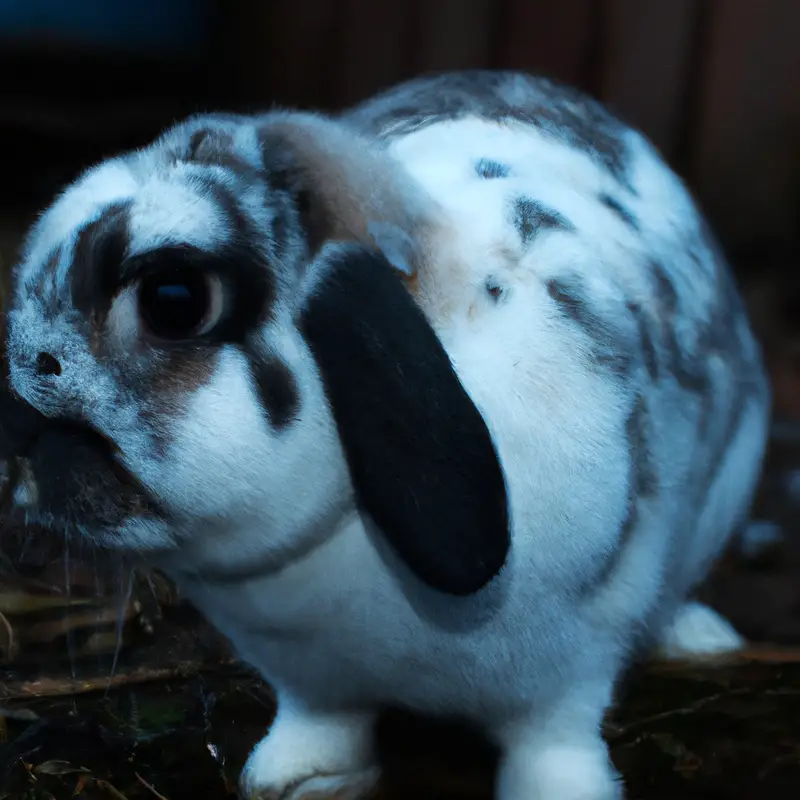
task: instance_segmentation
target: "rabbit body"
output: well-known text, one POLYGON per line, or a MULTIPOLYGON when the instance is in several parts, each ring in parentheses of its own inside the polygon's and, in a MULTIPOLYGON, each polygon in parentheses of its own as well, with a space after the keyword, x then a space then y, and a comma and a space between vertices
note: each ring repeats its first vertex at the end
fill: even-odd
MULTIPOLYGON (((386 705, 470 720, 496 739, 504 755, 496 789, 501 800, 545 798, 604 800, 622 795, 598 729, 617 680, 637 650, 662 640, 696 651, 736 644, 736 634, 705 608, 685 602, 749 510, 767 435, 769 397, 759 351, 726 264, 691 196, 645 138, 578 93, 522 74, 477 72, 424 78, 395 88, 335 118, 279 112, 256 118, 198 118, 169 133, 149 150, 99 167, 61 197, 34 230, 18 273, 9 347, 12 384, 19 395, 50 417, 58 413, 51 393, 36 393, 26 355, 48 347, 34 330, 57 331, 56 312, 34 311, 24 291, 45 254, 104 208, 98 187, 129 185, 119 195, 137 201, 151 175, 172 174, 174 157, 201 130, 224 131, 223 146, 208 157, 242 214, 263 228, 284 213, 288 239, 279 262, 275 304, 261 341, 277 357, 301 404, 281 427, 264 409, 265 395, 248 376, 241 348, 223 344, 203 380, 183 380, 181 402, 153 394, 171 410, 172 438, 158 463, 147 442, 117 394, 111 411, 100 390, 80 407, 93 426, 120 447, 125 465, 182 522, 131 523, 129 507, 112 544, 150 555, 277 690, 279 709, 272 731, 251 756, 242 779, 247 794, 268 798, 300 797, 316 790, 359 796, 375 779, 369 736, 375 714, 386 705), (314 310, 340 266, 362 261, 359 276, 385 268, 371 253, 375 244, 385 253, 430 327, 490 435, 503 476, 508 522, 480 500, 482 481, 499 497, 496 473, 474 470, 468 492, 436 487, 444 471, 468 463, 478 438, 455 461, 401 465, 403 444, 357 433, 372 412, 385 415, 379 430, 388 432, 408 407, 420 411, 403 433, 411 445, 456 441, 473 423, 466 417, 445 435, 449 410, 436 408, 440 394, 415 371, 437 345, 421 335, 419 354, 404 360, 382 342, 361 361, 325 341, 355 320, 371 332, 401 316, 404 300, 377 285, 360 295, 343 278, 337 300, 314 310), (394 521, 391 497, 406 490, 397 476, 407 467, 420 509, 434 509, 436 523, 412 553, 382 530, 394 521), (302 163, 312 210, 302 226, 295 205, 273 206, 266 222, 252 188, 236 190, 245 168, 230 165, 231 155, 265 178, 266 192, 292 198, 298 174, 277 165, 302 163), (484 556, 470 532, 469 515, 484 515, 498 529, 484 556), (382 357, 391 376, 372 383, 368 366, 382 357), (435 503, 468 513, 453 522, 435 503), (462 554, 474 572, 455 575, 462 554), (386 500, 369 505, 385 484, 386 500)), ((168 238, 185 223, 213 248, 215 194, 191 197, 192 188, 177 197, 168 238)), ((133 242, 159 213, 158 199, 127 228, 133 242)), ((112 386, 111 373, 87 367, 87 384, 112 386)), ((396 340, 412 347, 416 327, 398 323, 396 340)), ((354 324, 351 342, 374 341, 354 324)), ((126 328, 120 311, 113 330, 126 328)))

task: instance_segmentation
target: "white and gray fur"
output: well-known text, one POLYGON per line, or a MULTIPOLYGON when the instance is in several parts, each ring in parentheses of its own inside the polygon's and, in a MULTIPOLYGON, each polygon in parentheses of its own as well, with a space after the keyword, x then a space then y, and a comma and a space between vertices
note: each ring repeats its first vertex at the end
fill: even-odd
MULTIPOLYGON (((685 601, 748 512, 764 449, 770 401, 761 358, 727 265, 690 194, 645 138, 575 91, 517 73, 473 72, 436 76, 401 85, 337 117, 281 111, 258 117, 197 117, 175 127, 148 148, 98 164, 67 189, 33 226, 16 273, 8 344, 11 384, 20 398, 46 416, 88 426, 108 445, 116 474, 72 466, 73 491, 43 515, 108 545, 137 552, 163 568, 276 689, 280 706, 274 728, 251 756, 242 783, 251 796, 287 798, 348 785, 355 797, 374 777, 369 731, 376 712, 387 705, 468 719, 496 739, 503 753, 497 788, 499 800, 607 800, 622 796, 598 729, 617 679, 637 648, 657 640, 679 652, 737 645, 736 633, 708 609, 685 601), (436 408, 415 364, 427 364, 427 351, 405 359, 383 343, 381 325, 405 314, 401 296, 394 311, 364 276, 363 311, 347 307, 349 294, 329 295, 339 270, 360 259, 382 271, 375 245, 390 258, 397 286, 421 308, 491 436, 507 489, 510 548, 499 529, 484 561, 468 532, 450 529, 460 477, 443 489, 435 515, 444 522, 408 560, 401 530, 388 540, 368 512, 375 492, 389 515, 399 469, 432 508, 424 480, 436 482, 424 449, 451 435, 448 408, 436 408), (122 261, 186 244, 230 266, 235 303, 247 306, 214 342, 167 351, 141 338, 134 289, 115 277, 122 261), (405 450, 380 437, 366 442, 346 416, 352 408, 387 425, 395 414, 425 421, 405 450), (361 359, 358 331, 362 312, 381 358, 361 359), (354 353, 340 353, 320 335, 321 321, 353 343, 354 353), (368 486, 353 477, 353 450, 369 456, 368 486), (370 394, 387 373, 401 378, 398 391, 370 394), (461 563, 478 571, 459 583, 461 563), (99 517, 93 501, 107 497, 99 517)), ((69 471, 71 465, 39 457, 41 470, 69 471)), ((476 483, 467 452, 463 486, 476 483)), ((414 338, 423 322, 393 328, 414 338)))

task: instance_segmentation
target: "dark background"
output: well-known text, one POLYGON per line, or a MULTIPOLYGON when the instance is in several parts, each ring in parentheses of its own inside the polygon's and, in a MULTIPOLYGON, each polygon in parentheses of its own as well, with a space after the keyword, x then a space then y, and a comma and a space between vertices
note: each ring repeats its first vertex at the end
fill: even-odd
POLYGON ((194 110, 266 108, 275 103, 334 109, 359 100, 381 88, 422 71, 474 67, 506 67, 544 72, 592 92, 646 132, 691 184, 730 246, 797 238, 800 183, 800 4, 795 0, 353 0, 99 0, 0 0, 0 148, 3 182, 0 198, 13 209, 42 203, 81 164, 120 149, 144 143, 168 123, 194 110))

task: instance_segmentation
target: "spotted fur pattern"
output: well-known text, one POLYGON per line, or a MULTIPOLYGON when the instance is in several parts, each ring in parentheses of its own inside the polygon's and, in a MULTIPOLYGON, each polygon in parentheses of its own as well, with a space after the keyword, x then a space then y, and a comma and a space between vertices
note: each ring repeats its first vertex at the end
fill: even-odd
POLYGON ((17 270, 9 338, 10 380, 18 396, 47 418, 92 430, 91 461, 62 444, 65 462, 38 455, 40 510, 109 545, 141 553, 176 577, 186 593, 272 683, 279 695, 278 721, 247 763, 243 786, 255 797, 300 797, 304 788, 361 792, 373 776, 368 732, 376 711, 387 704, 471 720, 486 729, 504 751, 498 786, 500 800, 618 798, 621 792, 597 729, 616 681, 637 645, 658 637, 689 650, 736 641, 706 609, 680 605, 747 514, 765 443, 769 400, 761 359, 727 265, 691 196, 646 139, 579 92, 512 73, 467 72, 424 78, 395 88, 335 118, 284 111, 257 117, 199 117, 177 126, 148 148, 99 164, 66 190, 33 227, 17 270), (162 348, 143 338, 136 312, 135 274, 148 259, 177 260, 222 275, 229 306, 217 330, 201 341, 162 348), (51 498, 43 478, 71 465, 71 492, 51 498))

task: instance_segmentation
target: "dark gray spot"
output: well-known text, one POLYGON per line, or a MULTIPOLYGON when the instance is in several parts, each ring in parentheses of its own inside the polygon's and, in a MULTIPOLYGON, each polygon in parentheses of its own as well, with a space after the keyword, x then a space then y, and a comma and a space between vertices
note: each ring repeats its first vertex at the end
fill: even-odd
POLYGON ((650 272, 653 277, 653 290, 654 302, 652 313, 658 331, 657 336, 660 349, 664 352, 666 370, 682 388, 695 394, 704 402, 708 395, 707 354, 697 350, 690 354, 678 338, 678 329, 685 321, 681 318, 678 296, 669 274, 661 264, 654 262, 650 264, 650 272))
POLYGON ((487 179, 495 179, 508 177, 510 170, 508 166, 499 162, 486 158, 482 158, 476 163, 475 168, 476 173, 481 177, 487 179))
POLYGON ((246 347, 245 351, 247 356, 252 376, 256 386, 259 398, 271 425, 279 430, 289 425, 298 415, 300 403, 299 391, 294 376, 287 366, 277 358, 261 356, 254 348, 246 347))
POLYGON ((574 230, 572 224, 556 211, 548 208, 527 197, 520 197, 513 201, 513 223, 518 232, 523 244, 527 245, 531 243, 542 230, 560 230, 569 231, 574 230))
POLYGON ((555 279, 552 279, 547 282, 547 287, 550 297, 557 302, 566 314, 586 328, 588 323, 590 324, 594 322, 593 315, 587 310, 585 301, 575 287, 571 287, 566 284, 555 279))
POLYGON ((490 297, 496 301, 499 301, 505 292, 504 288, 492 277, 488 277, 485 282, 485 288, 490 297))
POLYGON ((196 161, 202 163, 214 163, 215 156, 221 151, 230 151, 234 149, 234 138, 232 133, 212 128, 200 128, 193 133, 188 142, 186 158, 190 161, 196 161))
POLYGON ((201 165, 222 167, 228 169, 238 177, 254 181, 259 179, 260 175, 256 165, 251 164, 236 145, 233 131, 210 127, 196 130, 190 138, 183 160, 201 165))
POLYGON ((659 304, 661 313, 665 315, 674 315, 678 306, 678 295, 670 277, 664 267, 660 263, 653 261, 650 265, 650 271, 654 280, 654 293, 659 304))
POLYGON ((621 202, 609 195, 604 193, 599 196, 600 202, 619 217, 626 225, 637 231, 639 230, 639 223, 635 216, 621 202))
POLYGON ((88 320, 93 318, 98 324, 103 320, 119 287, 124 262, 130 244, 129 217, 132 201, 124 201, 107 207, 97 219, 87 224, 79 231, 74 249, 70 274, 70 292, 73 305, 88 320))
POLYGON ((653 497, 658 489, 658 483, 657 470, 653 464, 648 442, 648 410, 643 396, 640 394, 636 399, 633 409, 628 419, 626 427, 627 438, 629 443, 631 464, 631 476, 629 482, 631 489, 631 495, 633 499, 653 497))
POLYGON ((580 591, 585 595, 606 584, 616 572, 619 563, 626 551, 639 519, 639 505, 641 501, 655 497, 658 492, 658 473, 653 461, 649 446, 648 427, 649 422, 647 406, 643 396, 639 394, 636 398, 626 424, 626 436, 628 444, 629 471, 627 486, 627 513, 620 528, 618 539, 612 550, 608 552, 597 573, 585 583, 580 591))
POLYGON ((563 314, 575 322, 592 342, 595 362, 619 376, 626 376, 630 373, 631 355, 631 347, 622 334, 611 322, 605 319, 593 308, 585 290, 574 280, 571 284, 551 278, 547 283, 547 292, 558 306, 563 314))
MULTIPOLYGON (((225 220, 232 231, 234 246, 252 246, 264 240, 264 236, 252 219, 240 204, 234 192, 229 186, 209 175, 202 183, 202 187, 214 200, 221 215, 225 220)), ((282 246, 284 237, 280 235, 279 224, 274 222, 272 242, 282 246)), ((201 183, 198 179, 198 189, 201 183)))
POLYGON ((640 305, 630 300, 626 305, 636 321, 642 354, 642 361, 649 376, 652 381, 658 381, 660 373, 660 368, 658 355, 650 328, 651 324, 649 317, 642 309, 640 305))

